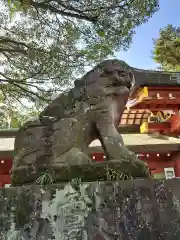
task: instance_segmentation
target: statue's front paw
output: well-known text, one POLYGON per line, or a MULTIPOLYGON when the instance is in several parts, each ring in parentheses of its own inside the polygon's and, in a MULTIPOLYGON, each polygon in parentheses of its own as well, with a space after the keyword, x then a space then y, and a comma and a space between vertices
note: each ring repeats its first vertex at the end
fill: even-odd
POLYGON ((134 178, 139 177, 150 177, 149 170, 146 163, 143 161, 139 159, 138 159, 137 155, 133 152, 132 152, 124 146, 119 154, 119 158, 115 160, 113 159, 112 158, 110 162, 114 161, 119 162, 119 168, 121 173, 126 173, 134 178))

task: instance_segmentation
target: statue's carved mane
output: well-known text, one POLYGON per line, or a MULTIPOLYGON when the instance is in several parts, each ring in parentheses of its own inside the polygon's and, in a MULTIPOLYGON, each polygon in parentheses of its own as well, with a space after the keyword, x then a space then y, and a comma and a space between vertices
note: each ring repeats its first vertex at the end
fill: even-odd
POLYGON ((73 108, 73 105, 76 100, 82 101, 85 100, 86 96, 86 90, 87 86, 95 82, 96 80, 96 78, 91 78, 92 74, 98 69, 97 66, 94 69, 88 72, 81 78, 74 81, 74 87, 69 90, 68 91, 61 94, 56 98, 40 113, 40 117, 51 115, 52 114, 48 114, 49 110, 52 106, 53 104, 56 105, 56 102, 61 105, 61 109, 66 108, 73 108))

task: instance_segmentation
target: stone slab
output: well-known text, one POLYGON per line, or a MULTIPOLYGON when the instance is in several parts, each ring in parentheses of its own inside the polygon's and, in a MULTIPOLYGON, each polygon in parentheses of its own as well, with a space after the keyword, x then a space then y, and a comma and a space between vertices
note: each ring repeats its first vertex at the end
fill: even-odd
POLYGON ((52 239, 61 240, 156 240, 160 239, 167 240, 180 240, 180 180, 155 181, 151 180, 126 180, 128 181, 108 182, 97 182, 80 184, 80 185, 73 183, 73 185, 68 183, 61 185, 52 185, 45 188, 40 186, 29 186, 0 189, 0 240, 19 240, 23 239, 28 240, 48 240, 52 239))
MULTIPOLYGON (((48 171, 51 177, 53 183, 58 183, 67 182, 75 178, 81 178, 85 183, 86 181, 91 182, 95 179, 97 181, 110 180, 131 179, 128 177, 135 178, 139 178, 150 177, 149 172, 142 161, 134 160, 132 164, 130 160, 121 160, 123 161, 115 160, 110 160, 112 161, 96 162, 89 164, 70 165, 66 164, 52 164, 48 171), (116 173, 124 174, 129 178, 124 178, 112 175, 112 170, 116 173), (108 177, 109 174, 113 176, 108 177)), ((15 169, 14 173, 11 176, 11 182, 12 186, 21 186, 26 184, 30 184, 37 183, 34 179, 38 180, 42 176, 43 176, 46 171, 46 166, 39 166, 35 172, 34 167, 30 165, 29 167, 25 167, 21 166, 15 169), (17 174, 16 171, 20 171, 17 174), (26 177, 24 180, 24 175, 26 177)))

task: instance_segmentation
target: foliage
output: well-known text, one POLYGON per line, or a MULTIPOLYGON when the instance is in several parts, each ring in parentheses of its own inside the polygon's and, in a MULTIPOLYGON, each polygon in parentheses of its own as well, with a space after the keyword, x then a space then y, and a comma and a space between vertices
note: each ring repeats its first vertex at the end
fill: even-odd
POLYGON ((90 66, 99 61, 112 55, 116 51, 128 48, 136 27, 145 22, 158 10, 157 1, 153 0, 90 0, 70 0, 50 0, 46 1, 34 0, 0 0, 1 9, 0 12, 1 31, 0 40, 0 95, 4 103, 15 106, 18 102, 23 103, 25 98, 30 102, 35 102, 37 108, 70 86, 75 77, 79 77, 90 66))
POLYGON ((1 129, 10 128, 18 128, 26 121, 30 118, 38 115, 38 111, 37 111, 33 108, 26 109, 25 111, 22 109, 12 109, 11 106, 7 106, 7 105, 1 103, 0 106, 0 127, 1 129))
POLYGON ((161 64, 161 68, 165 70, 176 71, 180 71, 180 27, 174 27, 171 25, 169 25, 163 29, 160 29, 159 36, 158 38, 154 40, 154 45, 153 58, 156 62, 161 64))
POLYGON ((53 179, 51 175, 50 174, 45 172, 45 173, 40 176, 36 181, 35 183, 38 185, 44 185, 45 186, 53 183, 53 179))
POLYGON ((132 176, 131 176, 128 174, 120 172, 117 170, 112 169, 107 166, 106 165, 105 173, 106 179, 105 179, 106 181, 121 180, 128 180, 133 179, 132 176))

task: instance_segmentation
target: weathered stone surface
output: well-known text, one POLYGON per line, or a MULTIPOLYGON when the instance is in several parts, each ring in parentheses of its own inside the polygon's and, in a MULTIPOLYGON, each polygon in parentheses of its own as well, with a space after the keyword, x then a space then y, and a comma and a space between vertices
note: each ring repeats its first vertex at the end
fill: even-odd
POLYGON ((49 175, 50 181, 49 183, 56 183, 65 182, 69 181, 74 178, 80 178, 83 182, 96 181, 117 180, 150 177, 148 168, 146 167, 145 163, 141 161, 137 158, 136 154, 130 151, 125 147, 123 145, 120 155, 119 159, 109 161, 99 162, 91 162, 91 159, 77 148, 73 148, 61 155, 58 163, 58 158, 50 165, 39 165, 36 171, 34 165, 30 165, 24 168, 22 165, 23 172, 18 170, 22 168, 20 167, 15 169, 12 176, 12 185, 19 186, 26 184, 34 183, 39 184, 46 184, 49 182, 43 182, 42 180, 45 175, 49 175), (23 177, 26 176, 26 178, 23 177))
MULTIPOLYGON (((134 78, 130 68, 124 61, 114 60, 107 60, 96 66, 93 70, 89 72, 81 79, 74 82, 75 87, 67 93, 63 93, 49 104, 40 114, 35 120, 31 120, 21 127, 15 140, 15 151, 11 179, 14 186, 19 184, 35 182, 37 178, 46 172, 59 172, 59 176, 63 172, 61 167, 69 163, 78 164, 80 163, 85 164, 91 160, 86 155, 89 144, 95 139, 99 139, 102 145, 106 157, 106 161, 115 160, 119 160, 119 169, 128 162, 130 169, 140 166, 138 176, 146 172, 146 167, 144 163, 138 164, 135 156, 131 157, 130 161, 126 159, 126 155, 129 157, 128 151, 124 146, 123 140, 117 129, 119 124, 120 118, 126 104, 134 82, 134 78), (76 149, 84 154, 84 158, 77 157, 73 162, 74 157, 69 161, 69 157, 72 149, 76 149)), ((145 173, 144 177, 148 176, 145 173)))
POLYGON ((0 240, 29 240, 31 239, 44 240, 54 239, 59 240, 112 240, 116 239, 131 240, 180 240, 180 180, 157 181, 145 180, 132 180, 134 181, 102 182, 86 183, 78 185, 65 184, 63 185, 54 185, 44 188, 40 186, 31 186, 2 189, 0 191, 0 240))

